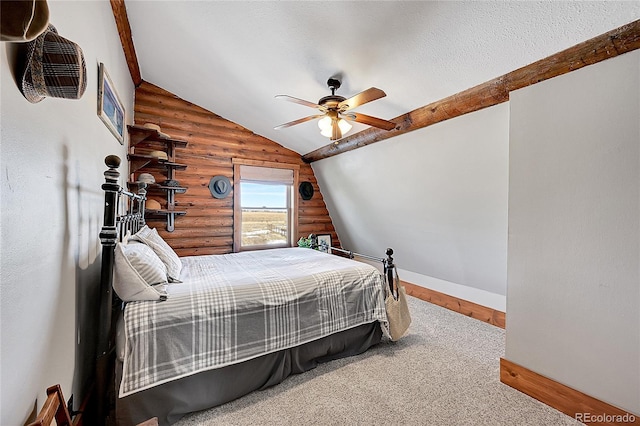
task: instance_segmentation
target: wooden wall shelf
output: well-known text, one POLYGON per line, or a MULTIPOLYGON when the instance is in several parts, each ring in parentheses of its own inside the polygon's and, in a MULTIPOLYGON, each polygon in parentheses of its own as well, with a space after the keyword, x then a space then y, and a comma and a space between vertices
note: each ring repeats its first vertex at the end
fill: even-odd
POLYGON ((149 216, 159 216, 174 215, 181 216, 186 214, 186 211, 165 210, 164 209, 160 210, 146 210, 146 214, 149 216))
POLYGON ((166 160, 160 160, 154 156, 137 154, 128 154, 128 158, 131 166, 130 173, 133 173, 143 168, 151 168, 163 170, 173 169, 174 170, 183 170, 187 168, 187 165, 183 164, 176 163, 166 160))
MULTIPOLYGON (((174 171, 179 170, 185 170, 188 165, 175 162, 175 148, 183 148, 187 146, 187 141, 165 137, 159 131, 142 126, 134 125, 128 125, 130 143, 128 157, 130 164, 130 178, 128 183, 129 187, 136 186, 135 173, 143 171, 150 172, 159 170, 170 180, 174 180, 174 171), (147 154, 139 154, 135 152, 136 147, 153 148, 159 146, 167 153, 168 160, 162 160, 147 154)), ((186 211, 174 211, 176 193, 181 194, 187 191, 187 187, 163 185, 159 183, 147 185, 147 191, 163 192, 166 199, 167 209, 155 210, 147 209, 145 217, 150 218, 166 218, 166 228, 169 233, 174 231, 175 217, 185 215, 186 211)))
POLYGON ((157 184, 152 186, 152 189, 156 189, 166 191, 172 191, 175 193, 179 193, 181 194, 186 192, 188 188, 184 187, 167 186, 161 185, 157 185, 157 184))
POLYGON ((129 125, 128 128, 130 139, 130 146, 133 147, 143 142, 156 142, 167 145, 172 145, 176 147, 182 148, 187 146, 187 141, 163 137, 157 130, 135 125, 129 125))
MULTIPOLYGON (((185 187, 173 186, 168 186, 155 183, 156 184, 147 184, 146 189, 147 191, 151 191, 155 190, 160 191, 173 191, 176 193, 184 193, 189 189, 185 187)), ((139 183, 137 182, 127 182, 128 187, 131 189, 137 190, 139 183)))

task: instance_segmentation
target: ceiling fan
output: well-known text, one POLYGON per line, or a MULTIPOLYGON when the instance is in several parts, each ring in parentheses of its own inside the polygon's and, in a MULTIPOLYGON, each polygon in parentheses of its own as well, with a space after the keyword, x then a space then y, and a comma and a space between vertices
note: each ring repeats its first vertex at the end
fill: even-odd
POLYGON ((386 96, 385 92, 375 87, 370 88, 347 99, 334 93, 341 85, 341 81, 331 77, 327 82, 331 95, 320 98, 318 104, 286 95, 277 95, 276 98, 285 100, 318 109, 321 114, 312 115, 277 126, 273 129, 278 130, 306 122, 320 117, 318 124, 321 130, 321 134, 328 137, 333 141, 338 140, 352 128, 348 121, 353 121, 386 130, 392 130, 398 125, 390 121, 351 111, 353 109, 364 104, 386 96))

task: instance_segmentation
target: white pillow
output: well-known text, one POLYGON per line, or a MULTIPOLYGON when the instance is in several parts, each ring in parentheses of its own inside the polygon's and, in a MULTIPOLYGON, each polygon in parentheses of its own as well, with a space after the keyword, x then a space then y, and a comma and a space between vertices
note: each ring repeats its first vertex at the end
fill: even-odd
POLYGON ((129 241, 132 235, 131 231, 129 230, 127 230, 125 235, 122 238, 120 242, 125 245, 128 244, 129 241))
POLYGON ((166 299, 166 288, 167 282, 165 266, 152 249, 144 244, 134 243, 125 245, 117 242, 114 252, 114 268, 113 287, 117 295, 125 302, 134 301, 166 299))
POLYGON ((146 225, 129 239, 140 241, 152 248, 166 267, 169 282, 181 282, 179 279, 182 268, 182 264, 180 259, 173 249, 160 237, 155 228, 150 228, 146 225))

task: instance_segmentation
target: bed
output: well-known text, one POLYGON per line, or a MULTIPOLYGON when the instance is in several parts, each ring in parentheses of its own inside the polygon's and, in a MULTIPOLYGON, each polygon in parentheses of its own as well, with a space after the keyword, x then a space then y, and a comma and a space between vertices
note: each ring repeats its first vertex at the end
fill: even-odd
MULTIPOLYGON (((361 353, 379 342, 388 331, 385 307, 385 274, 369 264, 352 260, 353 252, 342 257, 307 248, 285 248, 219 255, 178 257, 144 221, 145 188, 143 184, 135 194, 118 186, 119 157, 110 156, 104 161, 110 169, 105 172, 105 222, 100 235, 103 246, 101 323, 98 368, 98 401, 108 401, 109 382, 114 383, 115 419, 118 425, 134 425, 156 416, 160 425, 170 425, 186 414, 225 403, 254 391, 275 385, 290 375, 307 371, 322 362, 361 353), (161 268, 156 259, 146 256, 153 250, 166 268, 166 282, 148 277, 140 289, 129 283, 150 274, 148 270, 161 268), (116 211, 126 205, 125 214, 118 216, 116 211), (134 270, 132 279, 125 271, 134 270)), ((388 274, 394 268, 390 250, 386 259, 380 259, 388 274)), ((109 407, 101 407, 102 414, 106 416, 109 407)))

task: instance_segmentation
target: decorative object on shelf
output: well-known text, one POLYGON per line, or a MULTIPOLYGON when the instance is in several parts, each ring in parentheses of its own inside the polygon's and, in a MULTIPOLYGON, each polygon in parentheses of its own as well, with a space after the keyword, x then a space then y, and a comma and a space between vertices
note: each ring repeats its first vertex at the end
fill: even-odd
POLYGON ((143 126, 143 127, 151 129, 156 130, 161 138, 168 139, 172 138, 171 137, 171 136, 167 134, 162 132, 160 126, 153 123, 145 123, 143 126))
POLYGON ((148 199, 146 202, 146 209, 151 210, 161 210, 161 204, 156 200, 152 199, 148 199))
POLYGON ((129 143, 131 148, 135 148, 138 144, 153 141, 159 142, 166 145, 168 151, 171 151, 170 158, 175 153, 173 148, 183 148, 187 146, 187 141, 183 140, 174 139, 160 130, 160 126, 151 123, 147 123, 144 125, 129 125, 127 126, 129 133, 129 143))
MULTIPOLYGON (((128 125, 129 141, 129 153, 128 153, 130 180, 134 180, 136 173, 151 170, 159 170, 166 178, 148 189, 154 193, 163 192, 161 204, 164 208, 153 209, 147 205, 146 218, 156 220, 166 220, 166 229, 169 233, 175 230, 175 218, 186 214, 186 210, 177 210, 175 195, 185 193, 188 188, 180 186, 179 182, 174 179, 174 172, 181 170, 185 170, 187 165, 174 162, 176 158, 175 148, 183 148, 187 146, 187 141, 174 139, 165 134, 161 134, 160 127, 152 123, 148 123, 144 126, 138 125, 128 125), (146 151, 157 149, 158 144, 163 146, 164 150, 150 152, 146 151), (138 148, 142 149, 141 153, 135 153, 138 148)), ((153 183, 157 183, 151 173, 140 173, 138 178, 153 179, 153 183)))
POLYGON ((48 25, 47 29, 35 39, 27 44, 27 62, 21 74, 17 76, 20 91, 27 100, 32 103, 38 103, 46 97, 52 97, 70 99, 80 99, 84 93, 87 82, 85 61, 82 50, 79 45, 59 35, 53 25, 48 25))
POLYGON ((156 158, 157 160, 164 161, 168 161, 168 156, 166 152, 158 150, 157 150, 149 152, 149 155, 156 158))
POLYGON ((153 175, 149 173, 141 173, 138 177, 137 181, 139 182, 143 182, 147 184, 151 184, 155 183, 155 179, 153 175))
POLYGON ((15 1, 3 0, 0 3, 0 41, 17 42, 25 42, 32 41, 46 30, 49 22, 49 10, 46 0, 30 0, 32 1, 21 0, 15 1))
POLYGON ((209 184, 209 188, 211 193, 214 198, 222 199, 226 197, 230 193, 231 189, 231 184, 229 180, 226 176, 219 175, 211 178, 209 184))
POLYGON ((309 200, 313 197, 314 191, 313 187, 311 183, 307 181, 306 181, 299 183, 299 192, 303 200, 309 200))
POLYGON ((119 142, 124 146, 125 112, 123 105, 118 96, 113 83, 109 76, 103 63, 99 63, 99 70, 98 97, 98 115, 119 142))
POLYGON ((298 245, 298 247, 305 248, 311 248, 312 244, 312 240, 311 236, 306 238, 301 236, 297 243, 298 245))
POLYGON ((327 253, 331 253, 331 237, 329 234, 319 235, 311 234, 307 237, 302 237, 297 241, 298 247, 309 248, 313 249, 327 253))
POLYGON ((331 235, 327 234, 323 234, 325 235, 317 235, 318 249, 320 251, 327 253, 331 253, 331 235))
POLYGON ((174 179, 169 179, 162 182, 163 187, 164 186, 173 187, 179 187, 180 185, 178 181, 174 179))

